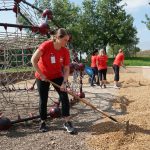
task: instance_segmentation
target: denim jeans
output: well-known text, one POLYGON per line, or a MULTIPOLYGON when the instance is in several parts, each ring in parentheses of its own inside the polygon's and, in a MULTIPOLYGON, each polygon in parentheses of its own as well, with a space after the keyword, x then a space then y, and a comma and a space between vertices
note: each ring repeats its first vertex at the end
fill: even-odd
MULTIPOLYGON (((93 74, 91 78, 91 84, 92 86, 95 79, 95 76, 98 75, 98 71, 97 67, 92 67, 93 74)), ((100 82, 99 81, 99 78, 98 78, 96 83, 100 82)))

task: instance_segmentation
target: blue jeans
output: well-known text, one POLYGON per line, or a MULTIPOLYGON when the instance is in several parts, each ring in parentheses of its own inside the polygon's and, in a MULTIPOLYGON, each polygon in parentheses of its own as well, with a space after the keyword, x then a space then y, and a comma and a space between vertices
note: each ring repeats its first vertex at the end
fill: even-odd
MULTIPOLYGON (((93 72, 93 74, 91 78, 91 84, 92 86, 95 79, 95 76, 98 75, 98 71, 97 67, 91 67, 93 72)), ((97 83, 99 82, 98 80, 97 83)))

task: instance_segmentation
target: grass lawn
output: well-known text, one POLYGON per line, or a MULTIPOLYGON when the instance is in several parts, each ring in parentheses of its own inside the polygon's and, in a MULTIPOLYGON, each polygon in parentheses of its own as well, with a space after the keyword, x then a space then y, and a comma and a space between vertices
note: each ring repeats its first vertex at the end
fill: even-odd
MULTIPOLYGON (((125 58, 125 61, 124 62, 126 66, 150 66, 150 57, 133 57, 131 58, 125 58)), ((108 66, 112 66, 113 61, 114 59, 113 58, 109 58, 108 62, 108 66)))

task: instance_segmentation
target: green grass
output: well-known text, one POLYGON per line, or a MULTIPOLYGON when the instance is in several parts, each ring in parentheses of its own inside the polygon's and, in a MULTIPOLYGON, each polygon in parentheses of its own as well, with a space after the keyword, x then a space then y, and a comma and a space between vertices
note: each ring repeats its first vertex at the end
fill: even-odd
MULTIPOLYGON (((150 57, 134 57, 130 58, 125 58, 125 62, 124 60, 125 66, 150 66, 150 57)), ((15 67, 17 68, 2 69, 0 69, 1 74, 3 72, 7 72, 11 73, 16 72, 26 72, 35 70, 32 68, 34 67, 17 67, 19 68, 15 67)), ((108 66, 112 66, 114 59, 115 58, 109 58, 108 61, 108 66)), ((90 62, 89 62, 87 63, 85 64, 89 66, 90 66, 90 62)))
MULTIPOLYGON (((150 66, 150 57, 134 57, 130 58, 125 58, 125 62, 124 60, 125 66, 150 66)), ((108 62, 108 66, 112 66, 113 61, 114 59, 113 58, 109 58, 108 62)))
POLYGON ((6 72, 10 73, 19 72, 24 72, 33 71, 33 67, 19 67, 17 68, 18 67, 14 68, 2 69, 0 69, 0 72, 5 72, 6 74, 6 72))
MULTIPOLYGON (((124 62, 126 66, 150 66, 150 57, 127 57, 129 58, 125 57, 125 61, 124 62)), ((112 66, 114 59, 115 58, 109 58, 108 61, 108 66, 112 66)), ((90 66, 90 61, 85 64, 89 66, 90 66)))

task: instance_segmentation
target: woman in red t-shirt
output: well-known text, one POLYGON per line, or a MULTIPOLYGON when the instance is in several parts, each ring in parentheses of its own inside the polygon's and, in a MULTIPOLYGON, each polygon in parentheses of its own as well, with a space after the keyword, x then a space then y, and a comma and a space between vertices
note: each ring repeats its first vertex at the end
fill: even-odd
POLYGON ((48 94, 50 83, 47 81, 50 80, 59 85, 60 85, 60 89, 54 86, 54 87, 58 93, 62 104, 62 115, 65 119, 64 127, 66 128, 69 133, 74 133, 74 129, 70 121, 69 122, 70 116, 70 108, 68 96, 66 92, 65 93, 66 87, 66 83, 68 79, 69 73, 70 56, 69 51, 66 47, 66 45, 69 39, 69 36, 66 30, 62 28, 58 29, 53 39, 43 42, 35 52, 32 57, 31 60, 32 64, 36 71, 35 74, 37 86, 40 98, 39 105, 39 110, 41 121, 40 131, 45 132, 47 131, 46 125, 47 113, 47 108, 48 94), (62 66, 63 68, 63 74, 62 71, 62 66))
POLYGON ((102 87, 103 85, 105 89, 106 87, 106 81, 107 67, 108 56, 106 54, 104 49, 101 49, 99 55, 97 57, 97 62, 98 72, 100 83, 101 89, 102 87))
MULTIPOLYGON (((91 79, 91 86, 94 86, 93 82, 94 82, 96 74, 97 75, 98 75, 98 71, 96 62, 97 60, 98 50, 96 50, 92 53, 91 60, 91 66, 93 73, 91 79)), ((98 83, 99 81, 98 76, 97 78, 97 82, 95 83, 100 84, 98 83)))
POLYGON ((122 49, 119 49, 119 52, 115 58, 114 62, 113 63, 113 68, 115 76, 114 77, 114 88, 119 88, 118 84, 119 78, 119 72, 120 66, 123 66, 124 64, 124 54, 122 49))

